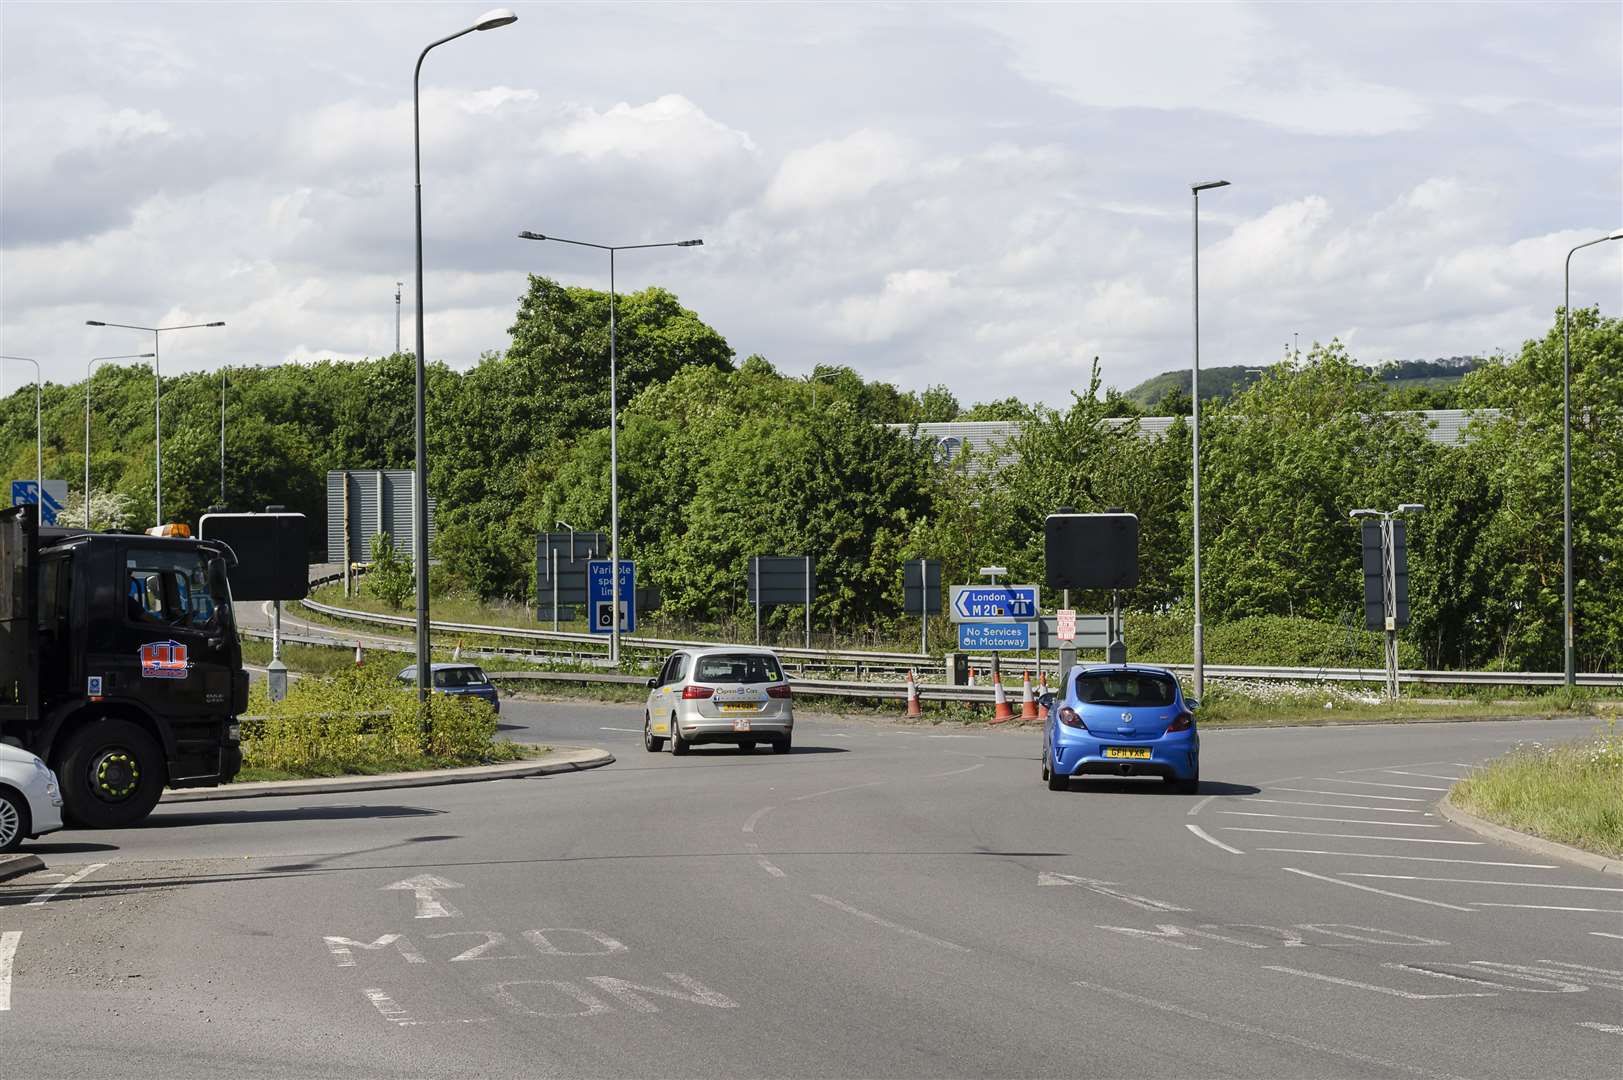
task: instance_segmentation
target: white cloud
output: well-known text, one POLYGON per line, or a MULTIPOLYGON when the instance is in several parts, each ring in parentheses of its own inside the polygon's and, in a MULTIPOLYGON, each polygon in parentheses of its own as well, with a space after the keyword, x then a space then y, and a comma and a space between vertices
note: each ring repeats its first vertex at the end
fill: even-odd
POLYGON ((769 210, 784 214, 820 210, 867 195, 881 185, 906 175, 913 163, 913 154, 903 141, 885 131, 862 129, 840 139, 825 141, 787 154, 767 190, 764 201, 769 210))
POLYGON ((853 341, 872 342, 889 339, 901 331, 919 326, 952 302, 953 274, 944 270, 911 269, 887 274, 882 288, 877 294, 849 297, 839 304, 835 314, 834 325, 836 332, 853 341))

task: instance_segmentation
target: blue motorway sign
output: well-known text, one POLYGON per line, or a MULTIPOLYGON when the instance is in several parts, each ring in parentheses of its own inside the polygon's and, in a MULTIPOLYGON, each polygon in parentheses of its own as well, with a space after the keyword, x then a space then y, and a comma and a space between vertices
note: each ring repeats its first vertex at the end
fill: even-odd
POLYGON ((11 487, 12 496, 11 505, 40 504, 39 524, 51 525, 56 523, 57 517, 68 497, 67 482, 60 480, 46 480, 43 501, 39 496, 37 480, 13 480, 11 487))
POLYGON ((950 615, 954 622, 1024 622, 1038 618, 1039 591, 1036 585, 989 585, 985 586, 951 586, 950 615))
MULTIPOLYGON (((587 602, 591 632, 609 634, 613 630, 611 560, 590 560, 587 565, 587 602)), ((622 633, 634 632, 636 628, 635 593, 635 564, 628 560, 619 560, 619 572, 620 629, 622 633)))
POLYGON ((965 622, 958 625, 958 649, 965 652, 1004 651, 1027 651, 1032 648, 1030 623, 975 623, 965 622))

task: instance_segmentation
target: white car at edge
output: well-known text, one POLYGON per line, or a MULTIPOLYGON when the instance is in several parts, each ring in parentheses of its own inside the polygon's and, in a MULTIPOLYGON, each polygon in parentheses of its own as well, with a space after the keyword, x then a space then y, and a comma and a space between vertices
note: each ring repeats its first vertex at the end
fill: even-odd
POLYGON ((62 800, 59 783, 53 771, 37 755, 0 741, 0 853, 14 852, 23 840, 61 829, 63 825, 61 815, 62 800))

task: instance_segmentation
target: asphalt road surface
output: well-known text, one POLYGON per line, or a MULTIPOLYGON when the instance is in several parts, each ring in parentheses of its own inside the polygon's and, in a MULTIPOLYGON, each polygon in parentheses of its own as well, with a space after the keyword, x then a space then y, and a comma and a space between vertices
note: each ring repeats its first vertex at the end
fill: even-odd
POLYGON ((1153 782, 1090 780, 1053 794, 1039 782, 1039 734, 803 718, 791 756, 700 746, 682 760, 642 751, 638 708, 503 702, 513 737, 608 746, 619 762, 589 773, 395 792, 165 805, 140 829, 57 834, 36 845, 50 869, 0 887, 0 1075, 9 1076, 1038 1077, 1619 1077, 1623 1072, 1623 880, 1499 846, 1441 820, 1434 805, 1452 779, 1519 742, 1580 737, 1594 722, 1434 724, 1205 733, 1202 792, 1180 798, 1153 782))

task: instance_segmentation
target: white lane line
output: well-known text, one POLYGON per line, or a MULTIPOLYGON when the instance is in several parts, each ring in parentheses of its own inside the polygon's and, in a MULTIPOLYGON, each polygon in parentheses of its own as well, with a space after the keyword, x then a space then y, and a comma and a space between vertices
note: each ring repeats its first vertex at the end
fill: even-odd
POLYGON ((1301 821, 1319 821, 1335 823, 1366 824, 1388 827, 1398 827, 1436 829, 1442 826, 1435 824, 1418 823, 1384 820, 1348 819, 1260 812, 1234 811, 1220 811, 1218 813, 1233 816, 1246 816, 1301 821))
POLYGON ((1358 857, 1475 865, 1501 867, 1512 867, 1536 869, 1557 869, 1556 864, 1526 864, 1522 863, 1408 855, 1334 851, 1273 847, 1265 847, 1256 850, 1274 852, 1311 854, 1344 857, 1358 857))
POLYGON ((1286 872, 1350 888, 1436 907, 1470 913, 1475 913, 1472 908, 1416 897, 1346 881, 1337 878, 1325 876, 1294 868, 1283 867, 1286 872))
POLYGON ((888 782, 883 780, 878 780, 869 782, 833 788, 793 798, 789 801, 802 801, 817 798, 828 795, 882 784, 888 782))
POLYGON ((895 931, 918 940, 959 952, 972 952, 967 947, 930 936, 914 929, 895 923, 851 906, 835 898, 820 894, 813 894, 814 899, 875 924, 895 931))
POLYGON ((1318 777, 1313 779, 1326 782, 1348 784, 1354 784, 1362 786, 1376 786, 1380 787, 1407 790, 1419 790, 1445 792, 1450 789, 1430 786, 1385 783, 1347 780, 1343 780, 1332 777, 1318 777))
POLYGON ((752 842, 747 845, 757 864, 772 877, 780 878, 786 877, 786 873, 759 853, 759 845, 752 842))
POLYGON ((1616 1035, 1623 1035, 1623 1026, 1613 1025, 1590 1021, 1591 1022, 1577 1022, 1576 1026, 1600 1031, 1604 1033, 1616 1035))
POLYGON ((1359 834, 1337 834, 1308 831, 1249 827, 1226 826, 1220 828, 1224 831, 1234 831, 1332 838, 1366 839, 1387 842, 1402 842, 1440 844, 1458 846, 1484 846, 1486 842, 1359 834))
POLYGON ((759 809, 750 815, 742 827, 742 832, 748 834, 753 834, 758 823, 765 815, 775 808, 774 806, 768 806, 759 809))
POLYGON ((1623 940, 1623 934, 1618 934, 1595 931, 1590 931, 1589 934, 1602 937, 1623 940))
POLYGON ((1076 886, 1120 900, 1145 910, 1165 912, 1188 912, 1190 909, 1166 902, 1121 891, 1115 882, 1098 880, 1070 874, 1043 871, 1038 873, 1037 886, 1076 886))
POLYGON ((1623 915, 1623 909, 1600 909, 1596 908, 1524 904, 1498 903, 1476 901, 1472 903, 1477 907, 1512 908, 1535 910, 1617 914, 1623 915))
POLYGON ((1073 985, 1100 992, 1130 1003, 1178 1015, 1232 1031, 1263 1038, 1319 1053, 1399 1072, 1425 1077, 1429 1080, 1459 1080, 1450 1074, 1437 1073, 1406 1063, 1389 1061, 1359 1052, 1318 1043, 1285 1033, 1273 1031, 1240 1021, 1219 1017, 1197 1010, 1085 981, 1073 981, 1073 985))
POLYGON ((1472 884, 1573 890, 1580 891, 1595 891, 1613 893, 1623 893, 1623 888, 1539 883, 1541 882, 1519 882, 1398 875, 1348 872, 1343 876, 1352 877, 1472 884))
POLYGON ((1210 795, 1196 803, 1188 812, 1188 816, 1195 816, 1208 804, 1220 796, 1214 795, 1210 795))
POLYGON ((1221 849, 1234 854, 1241 855, 1245 854, 1243 850, 1233 847, 1218 840, 1208 834, 1199 827, 1191 823, 1186 823, 1186 828, 1199 838, 1221 849))
POLYGON ((599 728, 603 731, 622 732, 641 733, 643 729, 637 728, 629 728, 621 727, 603 726, 599 728))
POLYGON ((27 906, 38 906, 44 904, 64 889, 74 884, 99 869, 103 868, 108 864, 102 863, 94 863, 86 866, 80 870, 47 889, 29 902, 27 906))
POLYGON ((1265 969, 1349 987, 1362 989, 1411 1000, 1424 1000, 1498 996, 1497 992, 1472 992, 1441 994, 1425 994, 1372 984, 1281 966, 1265 965, 1265 969))
POLYGON ((0 934, 0 1011, 9 1011, 10 1007, 13 960, 21 937, 22 931, 7 931, 0 934))
POLYGON ((983 767, 985 763, 983 762, 963 768, 942 773, 925 775, 916 778, 922 780, 940 779, 967 773, 983 767))
POLYGON ((1322 808, 1418 814, 1424 814, 1428 812, 1419 808, 1397 808, 1349 804, 1327 804, 1318 802, 1275 799, 1256 797, 1243 797, 1241 801, 1282 805, 1315 807, 1322 808))
POLYGON ((1383 795, 1377 795, 1339 791, 1327 791, 1315 789, 1302 789, 1287 787, 1275 787, 1266 789, 1271 792, 1287 792, 1308 793, 1341 797, 1352 797, 1365 799, 1427 803, 1434 801, 1426 798, 1383 795))
POLYGON ((1460 763, 1442 763, 1469 770, 1473 770, 1478 767, 1472 764, 1460 763))
POLYGON ((1412 772, 1401 770, 1390 769, 1382 771, 1394 775, 1408 776, 1453 781, 1457 782, 1462 777, 1416 772, 1412 772))

